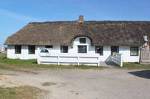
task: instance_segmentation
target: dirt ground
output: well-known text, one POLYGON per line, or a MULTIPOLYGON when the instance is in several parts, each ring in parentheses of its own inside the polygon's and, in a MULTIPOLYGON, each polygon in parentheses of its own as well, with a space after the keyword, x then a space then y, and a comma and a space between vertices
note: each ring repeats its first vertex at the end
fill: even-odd
POLYGON ((41 99, 150 99, 150 71, 134 70, 128 70, 114 69, 94 70, 89 70, 69 69, 61 69, 59 70, 45 70, 27 71, 23 72, 17 71, 10 71, 0 70, 0 86, 7 87, 21 86, 26 85, 36 87, 44 90, 47 91, 47 95, 43 95, 41 99))

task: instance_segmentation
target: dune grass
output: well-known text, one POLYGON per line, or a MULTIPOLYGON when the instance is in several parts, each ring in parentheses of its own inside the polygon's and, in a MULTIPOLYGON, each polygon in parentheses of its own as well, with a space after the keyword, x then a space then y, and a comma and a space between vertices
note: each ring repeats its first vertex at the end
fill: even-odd
POLYGON ((40 96, 42 92, 43 91, 37 88, 28 86, 21 86, 23 87, 18 87, 8 88, 4 88, 0 87, 0 99, 38 99, 39 95, 40 96))

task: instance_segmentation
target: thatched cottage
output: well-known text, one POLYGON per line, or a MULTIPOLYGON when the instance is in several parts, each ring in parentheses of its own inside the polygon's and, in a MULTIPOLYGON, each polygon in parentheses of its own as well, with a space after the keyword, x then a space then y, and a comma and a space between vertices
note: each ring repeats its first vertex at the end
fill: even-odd
POLYGON ((84 21, 83 15, 82 17, 81 15, 77 21, 66 21, 44 22, 34 22, 30 23, 14 34, 12 36, 8 37, 5 43, 8 46, 7 51, 7 57, 11 59, 36 59, 40 56, 40 52, 42 48, 46 48, 48 49, 47 53, 47 59, 45 56, 45 63, 59 63, 57 64, 64 63, 68 63, 70 64, 78 62, 89 63, 89 64, 95 61, 99 63, 107 61, 110 57, 119 53, 121 54, 123 63, 124 62, 140 62, 141 58, 141 49, 144 48, 149 45, 149 41, 146 40, 150 37, 150 22, 146 21, 84 21))

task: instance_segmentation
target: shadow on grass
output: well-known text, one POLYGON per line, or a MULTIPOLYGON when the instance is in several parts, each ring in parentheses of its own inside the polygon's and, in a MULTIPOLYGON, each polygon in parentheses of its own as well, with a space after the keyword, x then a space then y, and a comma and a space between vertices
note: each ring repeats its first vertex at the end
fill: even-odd
POLYGON ((37 61, 33 61, 32 64, 37 64, 37 61))
POLYGON ((141 77, 146 79, 150 79, 150 70, 141 70, 143 71, 139 71, 129 72, 129 73, 135 76, 141 77))

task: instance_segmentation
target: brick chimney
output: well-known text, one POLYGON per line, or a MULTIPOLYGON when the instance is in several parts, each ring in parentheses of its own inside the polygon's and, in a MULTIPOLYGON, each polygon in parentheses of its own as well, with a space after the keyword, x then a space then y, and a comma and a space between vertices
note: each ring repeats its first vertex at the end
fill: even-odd
POLYGON ((84 21, 84 16, 82 15, 80 15, 78 21, 79 23, 83 23, 84 21))

